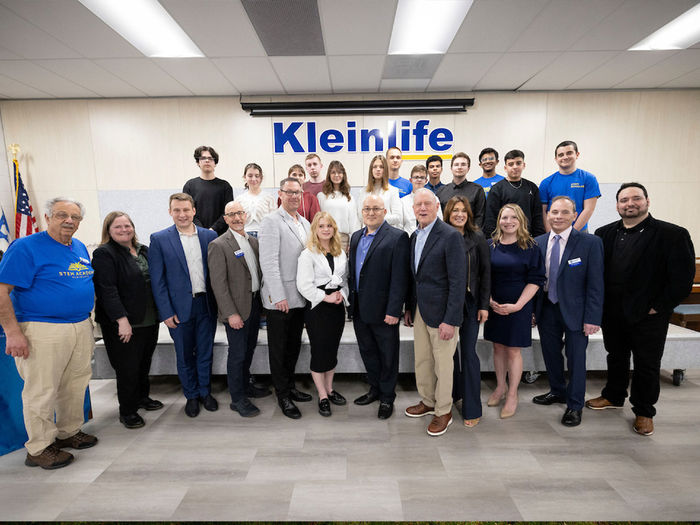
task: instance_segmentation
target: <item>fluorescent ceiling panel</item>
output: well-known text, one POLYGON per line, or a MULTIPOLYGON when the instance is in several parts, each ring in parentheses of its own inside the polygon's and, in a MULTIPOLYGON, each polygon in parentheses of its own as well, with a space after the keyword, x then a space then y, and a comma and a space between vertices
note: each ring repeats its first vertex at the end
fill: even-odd
POLYGON ((126 2, 117 2, 113 0, 79 0, 82 4, 148 57, 172 58, 201 57, 205 56, 202 52, 162 6, 155 0, 130 0, 126 2))
POLYGON ((389 54, 445 54, 472 5, 473 0, 399 0, 395 16, 389 48, 389 54))
POLYGON ((653 33, 629 49, 631 51, 667 50, 680 49, 685 49, 700 41, 700 3, 695 6, 653 33))

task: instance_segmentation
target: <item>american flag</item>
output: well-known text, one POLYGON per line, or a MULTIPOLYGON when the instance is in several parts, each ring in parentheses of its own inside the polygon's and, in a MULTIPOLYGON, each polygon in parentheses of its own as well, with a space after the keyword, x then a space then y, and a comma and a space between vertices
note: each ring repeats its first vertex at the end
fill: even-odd
POLYGON ((30 201, 26 190, 22 181, 17 160, 13 160, 14 168, 15 207, 15 238, 18 238, 30 235, 39 231, 36 225, 36 221, 30 201))

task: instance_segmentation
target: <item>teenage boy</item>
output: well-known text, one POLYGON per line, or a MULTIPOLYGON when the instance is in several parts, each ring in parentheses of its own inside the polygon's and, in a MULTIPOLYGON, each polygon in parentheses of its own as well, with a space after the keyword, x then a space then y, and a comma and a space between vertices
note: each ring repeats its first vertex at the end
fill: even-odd
POLYGON ((482 186, 487 197, 492 186, 505 178, 495 172, 499 159, 499 154, 495 149, 488 147, 482 150, 479 155, 479 165, 482 169, 482 176, 473 182, 482 186))

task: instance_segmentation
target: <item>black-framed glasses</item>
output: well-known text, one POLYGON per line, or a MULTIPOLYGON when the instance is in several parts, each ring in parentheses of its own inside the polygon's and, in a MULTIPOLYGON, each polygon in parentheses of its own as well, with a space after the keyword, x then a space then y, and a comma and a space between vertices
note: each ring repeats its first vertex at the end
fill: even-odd
POLYGON ((302 193, 302 191, 296 190, 279 190, 282 192, 286 194, 291 197, 293 197, 300 196, 302 193))
POLYGON ((207 162, 209 161, 214 162, 215 159, 212 157, 210 157, 200 156, 198 160, 201 161, 207 162))
POLYGON ((233 218, 238 217, 242 217, 247 213, 244 211, 236 211, 238 212, 233 212, 225 213, 224 216, 226 217, 233 218))

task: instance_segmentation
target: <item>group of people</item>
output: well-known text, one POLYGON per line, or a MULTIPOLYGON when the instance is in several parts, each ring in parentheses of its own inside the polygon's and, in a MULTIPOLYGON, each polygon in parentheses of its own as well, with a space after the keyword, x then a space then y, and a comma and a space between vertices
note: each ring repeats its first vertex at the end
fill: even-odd
POLYGON ((218 153, 204 145, 193 153, 201 174, 168 200, 173 226, 152 234, 149 247, 138 242, 130 216, 114 210, 104 218, 101 244, 90 257, 84 245, 73 236, 85 214, 83 205, 69 198, 53 198, 46 206, 47 231, 14 241, 0 264, 0 322, 7 336, 7 348, 24 380, 23 407, 28 435, 26 465, 51 469, 66 466, 74 457, 63 449, 94 447, 98 438, 82 432, 82 400, 89 378, 94 341, 90 314, 94 303, 109 359, 116 372, 120 420, 128 429, 145 426, 138 409, 159 410, 164 404, 150 397, 149 371, 161 321, 167 326, 174 343, 187 416, 196 417, 201 409, 217 411, 219 402, 211 395, 212 349, 217 320, 225 326, 228 342, 227 374, 231 409, 248 418, 261 412, 251 400, 271 393, 249 373, 263 315, 266 320, 271 380, 282 414, 295 420, 303 416, 295 403, 312 401, 311 395, 296 388, 295 371, 305 325, 310 342, 312 375, 321 416, 332 416, 332 406, 348 403, 332 384, 347 313, 351 318, 370 389, 353 402, 359 406, 379 402, 377 417, 384 420, 392 416, 398 372, 400 322, 413 327, 418 402, 404 410, 407 417, 432 416, 426 431, 432 436, 442 435, 453 421, 452 406, 460 399, 463 425, 474 428, 482 416, 479 360, 476 350, 479 326, 484 323, 484 338, 492 343, 497 383, 486 404, 500 407, 501 419, 516 414, 522 363, 520 348, 530 346, 532 325, 538 328, 551 390, 532 399, 536 404, 566 404, 562 425, 580 425, 583 405, 595 410, 622 407, 628 392, 631 355, 634 360, 630 399, 636 418, 632 428, 640 434, 651 435, 658 396, 660 363, 671 311, 691 291, 695 253, 686 229, 651 217, 647 191, 639 182, 623 183, 615 196, 620 219, 588 235, 586 227, 600 193, 594 175, 576 168, 577 144, 566 140, 554 150, 559 169, 538 186, 522 178, 525 154, 515 149, 504 156, 507 176, 496 181, 497 151, 486 147, 478 157, 484 175, 474 183, 466 180, 471 160, 463 152, 452 156, 453 182, 441 183, 442 158, 434 156, 412 170, 410 181, 400 178, 401 152, 396 147, 370 160, 367 185, 354 200, 342 162, 331 161, 324 181, 320 157, 311 153, 303 166, 293 165, 275 196, 261 191, 262 168, 253 162, 244 168, 245 192, 234 200, 231 185, 215 176, 218 153), (608 382, 599 397, 585 401, 587 337, 601 328, 608 357, 608 382))

